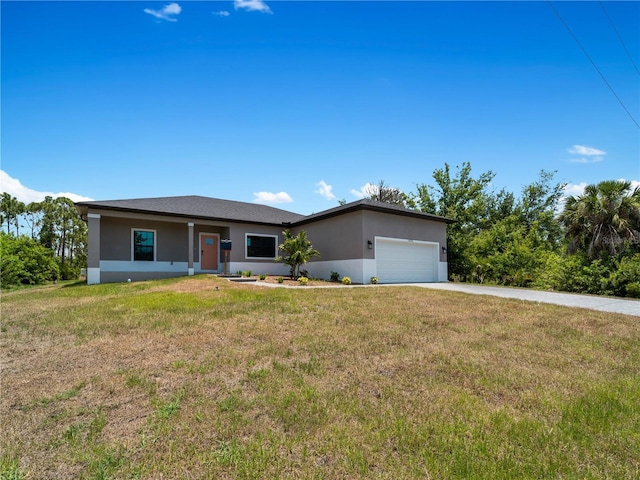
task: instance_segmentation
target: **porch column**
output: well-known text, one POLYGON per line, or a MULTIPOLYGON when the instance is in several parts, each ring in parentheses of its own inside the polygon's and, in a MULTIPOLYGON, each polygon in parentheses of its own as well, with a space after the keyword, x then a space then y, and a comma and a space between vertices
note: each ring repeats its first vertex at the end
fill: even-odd
POLYGON ((88 213, 87 217, 88 233, 88 246, 87 269, 87 284, 100 284, 100 222, 101 214, 88 213))
POLYGON ((194 276, 194 223, 188 223, 188 276, 194 276))

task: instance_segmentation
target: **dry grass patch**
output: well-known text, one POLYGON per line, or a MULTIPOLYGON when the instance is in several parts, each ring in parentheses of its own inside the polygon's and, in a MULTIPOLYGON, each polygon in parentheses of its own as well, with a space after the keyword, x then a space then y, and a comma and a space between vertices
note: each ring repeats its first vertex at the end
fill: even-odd
POLYGON ((39 288, 5 294, 2 300, 2 395, 0 399, 1 478, 198 478, 632 478, 640 474, 640 330, 634 317, 407 287, 312 289, 272 289, 205 276, 129 284, 39 288))

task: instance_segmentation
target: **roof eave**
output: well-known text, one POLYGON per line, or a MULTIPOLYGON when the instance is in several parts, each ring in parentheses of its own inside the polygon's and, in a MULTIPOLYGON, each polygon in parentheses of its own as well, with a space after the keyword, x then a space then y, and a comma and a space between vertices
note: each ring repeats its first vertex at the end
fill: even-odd
POLYGON ((223 222, 249 224, 259 225, 276 226, 289 225, 295 223, 279 222, 267 222, 256 220, 230 218, 196 215, 172 212, 163 212, 155 210, 150 210, 138 209, 127 207, 118 207, 86 204, 80 202, 75 204, 78 210, 82 209, 81 213, 87 214, 89 209, 102 210, 130 213, 152 215, 159 215, 171 217, 219 222, 223 222))
POLYGON ((353 202, 342 207, 331 210, 325 213, 321 212, 304 218, 298 221, 293 225, 297 226, 304 225, 319 220, 330 218, 357 211, 366 210, 395 215, 405 216, 420 219, 436 221, 448 224, 455 223, 456 220, 422 212, 407 209, 391 208, 381 205, 374 205, 366 203, 357 202, 353 202))

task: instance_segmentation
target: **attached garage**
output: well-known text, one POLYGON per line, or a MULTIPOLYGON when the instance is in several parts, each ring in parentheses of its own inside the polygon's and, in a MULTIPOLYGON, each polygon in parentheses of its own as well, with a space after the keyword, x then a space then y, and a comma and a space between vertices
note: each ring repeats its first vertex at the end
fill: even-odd
POLYGON ((438 281, 438 243, 402 239, 382 238, 376 238, 375 247, 375 253, 376 275, 381 283, 409 283, 432 282, 438 281))

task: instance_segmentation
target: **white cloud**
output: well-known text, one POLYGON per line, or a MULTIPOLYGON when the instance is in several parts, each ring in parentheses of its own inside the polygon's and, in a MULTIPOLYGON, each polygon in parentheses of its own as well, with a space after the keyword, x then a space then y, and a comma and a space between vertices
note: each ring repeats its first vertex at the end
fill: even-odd
POLYGON ((319 194, 323 197, 328 200, 332 200, 336 198, 332 191, 333 186, 327 184, 322 180, 316 184, 319 188, 313 192, 319 194))
POLYGON ((40 192, 23 186, 19 180, 11 177, 4 171, 0 169, 0 190, 9 194, 26 204, 33 202, 38 202, 43 201, 46 196, 50 196, 54 198, 62 197, 66 197, 75 202, 84 201, 91 201, 94 199, 69 192, 61 192, 57 193, 49 192, 40 192))
POLYGON ((360 190, 350 189, 350 193, 356 197, 356 198, 361 199, 370 197, 373 193, 377 193, 379 186, 367 183, 364 186, 360 187, 360 190))
POLYGON ((230 16, 230 13, 227 11, 224 10, 220 11, 215 11, 211 13, 214 15, 220 16, 222 17, 226 17, 230 16))
POLYGON ((255 197, 253 202, 261 204, 272 204, 289 203, 294 202, 290 195, 285 192, 274 193, 268 192, 254 192, 255 197))
POLYGON ((234 0, 234 7, 236 10, 241 9, 248 11, 258 11, 264 13, 272 14, 272 12, 268 5, 262 0, 234 0))
POLYGON ((582 145, 574 145, 567 151, 570 153, 579 155, 594 156, 601 156, 606 154, 606 152, 595 148, 582 145))
POLYGON ((160 19, 172 22, 176 22, 178 20, 173 16, 180 14, 181 10, 182 10, 179 4, 175 3, 170 3, 159 10, 147 9, 149 8, 144 9, 144 12, 153 16, 160 19))
POLYGON ((595 148, 584 145, 574 145, 570 148, 566 150, 573 155, 577 155, 580 157, 574 157, 570 159, 570 162, 575 163, 587 164, 592 163, 596 163, 604 160, 605 151, 595 148))
POLYGON ((567 184, 563 190, 563 197, 566 198, 573 196, 574 197, 581 196, 584 192, 585 188, 588 184, 586 182, 582 182, 578 184, 570 184, 572 183, 567 184))

